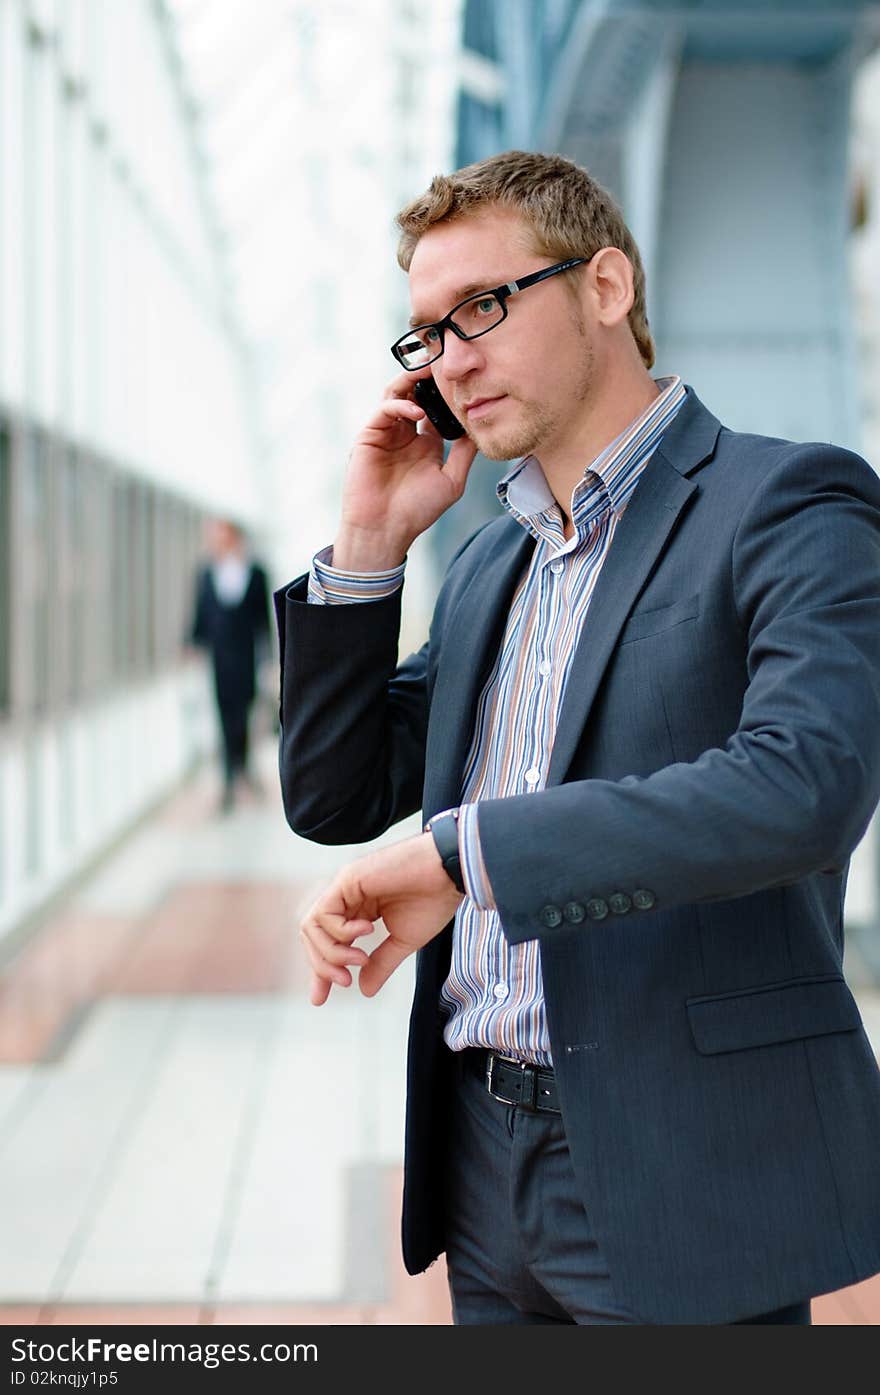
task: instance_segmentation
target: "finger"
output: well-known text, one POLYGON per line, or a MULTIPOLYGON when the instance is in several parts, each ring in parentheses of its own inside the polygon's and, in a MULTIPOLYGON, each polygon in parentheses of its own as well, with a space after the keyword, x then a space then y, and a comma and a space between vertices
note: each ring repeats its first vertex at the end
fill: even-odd
POLYGON ((414 951, 389 937, 370 955, 368 964, 360 970, 358 985, 362 994, 367 997, 375 996, 398 966, 414 951))
POLYGON ((301 936, 306 954, 311 967, 315 975, 331 983, 336 983, 343 987, 350 987, 352 980, 351 975, 348 969, 341 964, 336 964, 325 958, 315 946, 307 933, 303 932, 301 936))
POLYGON ((411 398, 414 385, 418 380, 433 376, 430 365, 418 370, 405 370, 394 378, 387 386, 384 394, 386 398, 411 398))
POLYGON ((340 876, 315 900, 302 917, 300 923, 301 930, 309 932, 316 929, 329 936, 335 941, 351 942, 356 936, 345 932, 345 925, 356 918, 351 912, 361 911, 360 920, 365 919, 364 910, 357 900, 359 893, 348 888, 340 876))
POLYGON ((410 399, 386 399, 364 427, 364 434, 372 432, 386 432, 401 426, 411 425, 415 426, 426 417, 423 409, 410 399))
POLYGON ((315 1006, 321 1006, 327 1001, 332 985, 330 981, 321 977, 322 976, 313 973, 310 989, 310 1003, 315 1006))
POLYGON ((372 922, 363 920, 348 921, 342 916, 317 917, 305 924, 304 929, 309 940, 319 954, 329 962, 334 964, 365 963, 368 956, 365 951, 351 942, 359 936, 372 933, 373 927, 372 922))

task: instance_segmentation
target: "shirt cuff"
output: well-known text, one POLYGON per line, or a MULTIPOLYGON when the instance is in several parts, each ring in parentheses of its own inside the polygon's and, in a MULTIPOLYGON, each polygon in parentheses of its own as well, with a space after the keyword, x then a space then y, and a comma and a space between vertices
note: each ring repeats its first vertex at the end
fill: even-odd
POLYGON ((495 910, 495 899, 484 862, 480 842, 478 820, 478 804, 472 803, 460 805, 458 825, 459 845, 459 854, 463 880, 467 896, 482 910, 495 910))
POLYGON ((332 567, 332 545, 320 550, 313 559, 309 575, 307 599, 310 604, 344 604, 380 600, 393 595, 402 585, 406 564, 384 571, 355 573, 332 567))

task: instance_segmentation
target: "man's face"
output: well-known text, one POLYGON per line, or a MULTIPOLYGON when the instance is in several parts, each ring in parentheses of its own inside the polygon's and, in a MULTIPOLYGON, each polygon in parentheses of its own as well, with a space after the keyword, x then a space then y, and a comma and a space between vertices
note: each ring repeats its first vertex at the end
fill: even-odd
MULTIPOLYGON (((583 304, 562 281, 584 275, 581 267, 510 296, 506 320, 476 340, 462 341, 447 329, 444 355, 431 366, 438 388, 481 452, 490 459, 507 460, 563 445, 579 417, 593 382, 594 349, 583 304)), ((470 293, 491 288, 552 264, 555 259, 535 252, 529 228, 516 213, 494 208, 436 225, 421 237, 413 255, 409 276, 413 314, 419 324, 439 319, 470 293)))
POLYGON ((210 552, 216 559, 221 559, 235 550, 238 544, 238 533, 226 520, 211 520, 207 527, 207 545, 210 552))

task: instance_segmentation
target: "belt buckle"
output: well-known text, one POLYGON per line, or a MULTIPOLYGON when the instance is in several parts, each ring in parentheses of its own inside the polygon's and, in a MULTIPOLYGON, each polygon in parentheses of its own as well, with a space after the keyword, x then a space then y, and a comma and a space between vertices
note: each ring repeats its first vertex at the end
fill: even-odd
POLYGON ((537 1085, 537 1068, 533 1067, 527 1062, 502 1057, 490 1051, 486 1071, 486 1083, 488 1092, 492 1098, 509 1105, 518 1105, 533 1111, 536 1109, 537 1085), (495 1062, 500 1059, 509 1065, 520 1069, 525 1083, 525 1072, 531 1070, 529 1098, 525 1098, 525 1091, 521 1091, 521 1099, 514 1099, 498 1094, 494 1088, 494 1068, 495 1062))

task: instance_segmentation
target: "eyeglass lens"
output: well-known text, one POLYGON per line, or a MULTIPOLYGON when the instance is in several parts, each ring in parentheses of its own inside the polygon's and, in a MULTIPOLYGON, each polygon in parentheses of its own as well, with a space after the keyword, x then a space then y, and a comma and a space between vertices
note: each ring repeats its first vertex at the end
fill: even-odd
MULTIPOLYGON (((487 294, 470 299, 457 308, 451 320, 464 337, 472 338, 492 328, 504 318, 504 308, 496 296, 487 294)), ((423 366, 437 358, 441 350, 440 337, 434 326, 428 326, 421 330, 416 330, 398 346, 405 368, 415 368, 423 366)))

